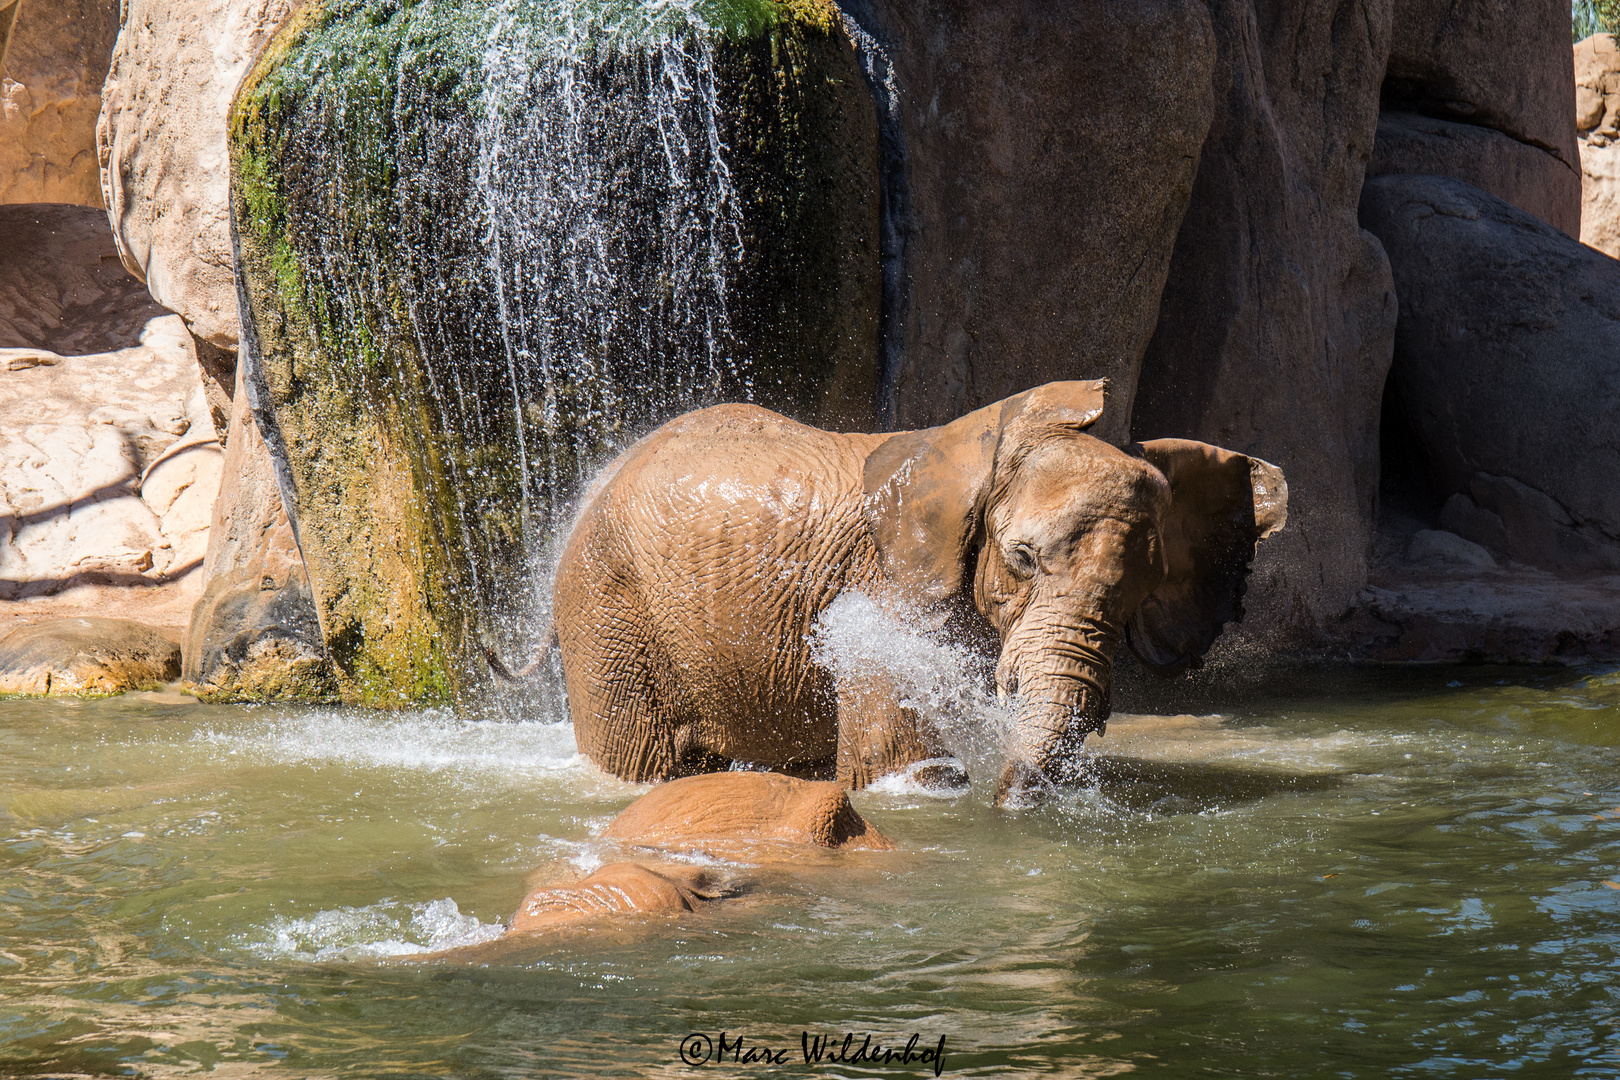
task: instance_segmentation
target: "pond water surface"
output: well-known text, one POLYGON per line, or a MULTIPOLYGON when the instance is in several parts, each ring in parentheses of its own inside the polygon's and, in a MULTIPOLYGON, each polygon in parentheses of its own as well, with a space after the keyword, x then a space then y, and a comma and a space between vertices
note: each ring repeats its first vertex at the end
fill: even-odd
POLYGON ((1391 1077, 1616 1076, 1620 1056, 1620 675, 1476 668, 1295 674, 1266 696, 1224 703, 1220 719, 1128 719, 1112 727, 1098 784, 1035 810, 996 812, 978 791, 943 800, 899 788, 856 795, 856 802, 903 850, 829 856, 762 873, 769 887, 708 911, 559 936, 488 967, 407 963, 413 953, 493 936, 537 867, 559 862, 588 871, 605 856, 595 834, 642 790, 605 777, 577 757, 565 723, 468 723, 440 713, 166 704, 149 699, 0 702, 0 1075, 537 1076, 746 1076, 774 1071, 733 1061, 685 1066, 678 1052, 691 1032, 791 1051, 778 1075, 932 1076, 931 1065, 801 1063, 801 1033, 945 1046, 944 1075, 1391 1077))

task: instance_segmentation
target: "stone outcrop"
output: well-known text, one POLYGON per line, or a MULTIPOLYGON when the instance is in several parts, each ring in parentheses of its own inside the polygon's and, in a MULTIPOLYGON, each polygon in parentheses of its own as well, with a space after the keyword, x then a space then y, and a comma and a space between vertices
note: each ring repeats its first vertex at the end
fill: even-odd
POLYGON ((199 588, 212 499, 220 484, 220 450, 198 375, 191 339, 179 317, 163 312, 117 265, 103 214, 96 210, 51 205, 0 207, 0 234, 17 242, 0 268, 0 599, 27 600, 34 611, 50 608, 41 598, 72 592, 93 608, 138 597, 153 621, 182 625, 199 588))
POLYGON ((205 588, 193 610, 186 638, 184 679, 206 700, 327 700, 336 694, 315 608, 300 552, 277 485, 273 462, 243 392, 237 394, 231 422, 232 437, 225 452, 222 484, 214 504, 205 565, 205 588))
POLYGON ((860 0, 842 5, 885 54, 877 90, 887 116, 890 288, 886 332, 885 413, 892 427, 904 429, 936 425, 1028 388, 1055 380, 1109 378, 1110 406, 1095 432, 1102 439, 1124 442, 1141 356, 1154 329, 1160 292, 1212 115, 1218 107, 1209 87, 1216 49, 1206 6, 1191 0, 1123 0, 1109 4, 985 3, 972 0, 860 0))
POLYGON ((65 203, 101 206, 95 131, 101 89, 118 29, 118 0, 25 0, 21 3, 0 8, 0 55, 4 55, 4 69, 0 76, 0 203, 65 203))
POLYGON ((1244 634, 1310 628, 1346 609, 1363 586, 1378 476, 1377 424, 1397 312, 1387 262, 1377 242, 1355 220, 1363 169, 1377 126, 1379 78, 1389 45, 1389 11, 1384 2, 1259 4, 1249 0, 1211 0, 1217 48, 1216 119, 1202 151, 1190 207, 1178 236, 1154 336, 1145 357, 1131 430, 1137 438, 1182 437, 1199 439, 1277 463, 1290 480, 1289 528, 1260 548, 1250 580, 1244 634))
POLYGON ((1386 110, 1418 113, 1495 130, 1510 138, 1546 152, 1574 172, 1579 168, 1574 126, 1569 4, 1564 0, 1394 0, 1390 53, 1381 95, 1386 110))
POLYGON ((125 619, 83 617, 57 620, 19 627, 0 637, 0 694, 39 696, 96 696, 150 688, 175 680, 180 674, 180 647, 176 634, 125 619))
POLYGON ((1384 111, 1368 174, 1443 175, 1461 179, 1536 216, 1574 237, 1581 234, 1581 178, 1572 113, 1568 4, 1554 0, 1394 0, 1391 49, 1381 94, 1384 111))
POLYGON ((1516 561, 1559 570, 1620 570, 1620 386, 1620 264, 1514 207, 1461 181, 1437 177, 1391 176, 1368 182, 1361 219, 1388 251, 1401 304, 1391 384, 1423 449, 1434 488, 1444 502, 1440 526, 1516 561))
MULTIPOLYGON (((229 164, 226 140, 227 117, 234 92, 251 61, 294 5, 294 0, 125 0, 123 25, 111 55, 96 133, 105 203, 124 266, 145 283, 157 300, 182 316, 193 333, 214 349, 235 352, 239 335, 229 222, 229 164)), ((231 363, 215 359, 216 405, 228 411, 231 363)))
POLYGON ((1612 256, 1620 257, 1620 48, 1611 34, 1596 34, 1575 45, 1576 115, 1581 169, 1582 201, 1580 240, 1612 256))
POLYGON ((1443 175, 1463 180, 1555 226, 1569 235, 1583 238, 1582 177, 1562 160, 1537 146, 1517 140, 1487 127, 1398 111, 1386 111, 1380 116, 1373 154, 1368 166, 1368 177, 1394 174, 1443 175))

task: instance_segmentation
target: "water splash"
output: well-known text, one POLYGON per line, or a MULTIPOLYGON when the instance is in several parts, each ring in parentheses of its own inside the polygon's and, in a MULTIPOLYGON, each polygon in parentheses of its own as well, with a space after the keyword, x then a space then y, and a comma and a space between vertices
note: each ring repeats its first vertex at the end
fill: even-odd
POLYGON ((1015 710, 999 703, 987 687, 985 660, 972 649, 942 641, 925 629, 920 617, 857 592, 846 592, 833 601, 819 618, 812 641, 813 658, 839 679, 880 676, 893 686, 903 706, 913 709, 937 730, 944 743, 965 766, 974 780, 999 778, 1015 736, 1015 710))
POLYGON ((249 951, 266 959, 308 961, 360 960, 415 955, 480 944, 500 937, 506 928, 501 923, 482 923, 474 915, 462 913, 452 898, 408 905, 389 899, 363 907, 339 907, 301 918, 276 917, 260 935, 248 932, 242 942, 249 951))

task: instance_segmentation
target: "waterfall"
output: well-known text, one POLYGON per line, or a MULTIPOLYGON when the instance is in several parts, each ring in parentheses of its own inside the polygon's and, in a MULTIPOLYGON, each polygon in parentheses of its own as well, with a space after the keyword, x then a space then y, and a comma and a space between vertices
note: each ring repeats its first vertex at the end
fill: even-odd
POLYGON ((283 458, 330 650, 361 700, 458 697, 480 667, 479 637, 514 655, 532 649, 544 620, 544 560, 590 472, 664 419, 718 401, 754 401, 813 422, 870 429, 876 396, 881 300, 877 117, 858 55, 834 9, 812 0, 501 0, 326 0, 283 35, 245 83, 233 115, 233 193, 248 339, 263 357, 249 366, 267 438, 283 458))

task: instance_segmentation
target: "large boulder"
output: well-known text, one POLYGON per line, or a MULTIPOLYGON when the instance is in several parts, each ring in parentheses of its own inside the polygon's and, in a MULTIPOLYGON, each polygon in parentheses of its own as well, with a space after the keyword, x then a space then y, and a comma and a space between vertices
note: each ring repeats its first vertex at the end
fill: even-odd
POLYGON ((1466 183, 1441 177, 1391 176, 1369 182, 1362 201, 1362 222, 1382 241, 1390 259, 1401 304, 1391 389, 1420 440, 1434 487, 1444 503, 1441 526, 1518 561, 1560 570, 1620 570, 1620 388, 1620 264, 1524 212, 1466 183))
POLYGON ((51 205, 0 207, 0 233, 13 243, 0 270, 0 600, 25 600, 37 611, 45 598, 73 591, 92 609, 131 603, 150 621, 183 624, 199 589, 211 507, 220 483, 221 452, 201 384, 191 338, 179 317, 165 312, 118 267, 104 216, 99 210, 51 205))
POLYGON ((280 494, 273 461, 244 393, 237 393, 220 486, 214 505, 204 572, 205 590, 193 609, 185 643, 185 678, 198 696, 211 701, 244 700, 328 700, 336 693, 304 564, 280 494))
POLYGON ((176 679, 180 672, 180 646, 175 633, 126 619, 83 617, 56 620, 18 627, 0 637, 0 694, 39 696, 96 696, 157 687, 176 679))
POLYGON ((1568 0, 1394 0, 1391 47, 1382 91, 1384 107, 1492 129, 1551 155, 1578 177, 1579 164, 1574 125, 1574 101, 1568 0))
POLYGON ((1576 92, 1576 120, 1582 177, 1581 241, 1613 256, 1620 257, 1620 48, 1611 34, 1596 34, 1574 45, 1576 92))
POLYGON ((1348 608, 1364 584, 1378 473, 1378 416, 1391 350, 1396 308, 1387 261, 1376 240, 1358 227, 1356 213, 1364 165, 1377 123, 1380 75, 1389 43, 1389 11, 1385 2, 1259 4, 1253 0, 1213 0, 1209 6, 1218 45, 1216 119, 1202 151, 1190 208, 1177 239, 1155 333, 1144 361, 1131 429, 1138 438, 1173 436, 1200 439, 1276 462, 1290 478, 1289 528, 1261 549, 1250 580, 1244 631, 1261 634, 1312 629, 1348 608))
POLYGON ((0 5, 0 54, 5 60, 0 76, 0 203, 66 203, 100 207, 101 201, 95 131, 101 89, 118 29, 119 0, 23 0, 20 4, 0 5))
POLYGON ((1140 361, 1156 322, 1159 298, 1215 104, 1210 89, 1216 46, 1205 4, 1194 0, 1119 0, 1105 4, 1056 4, 1039 0, 856 0, 842 5, 879 52, 874 79, 886 120, 888 288, 883 406, 892 426, 904 429, 944 423, 978 407, 1052 380, 1108 378, 1110 406, 1095 432, 1101 439, 1125 441, 1140 361))
POLYGON ((689 10, 683 5, 601 6, 575 24, 537 0, 497 13, 472 0, 328 0, 303 7, 268 46, 240 89, 231 124, 234 213, 243 296, 244 387, 284 478, 325 641, 344 700, 380 704, 464 698, 488 678, 479 637, 507 634, 530 604, 529 563, 587 471, 651 424, 709 400, 748 398, 828 425, 871 426, 882 293, 878 225, 878 123, 857 53, 830 4, 760 0, 689 10))
POLYGON ((96 131, 102 194, 123 264, 160 302, 183 317, 194 337, 216 425, 223 430, 229 413, 239 332, 229 220, 229 160, 225 133, 232 96, 252 60, 297 0, 124 0, 123 23, 110 59, 96 131))
POLYGON ((1400 111, 1385 111, 1379 118, 1376 141, 1368 168, 1368 177, 1395 174, 1443 175, 1461 179, 1557 227, 1569 236, 1583 236, 1582 177, 1561 159, 1543 149, 1487 127, 1400 111))

